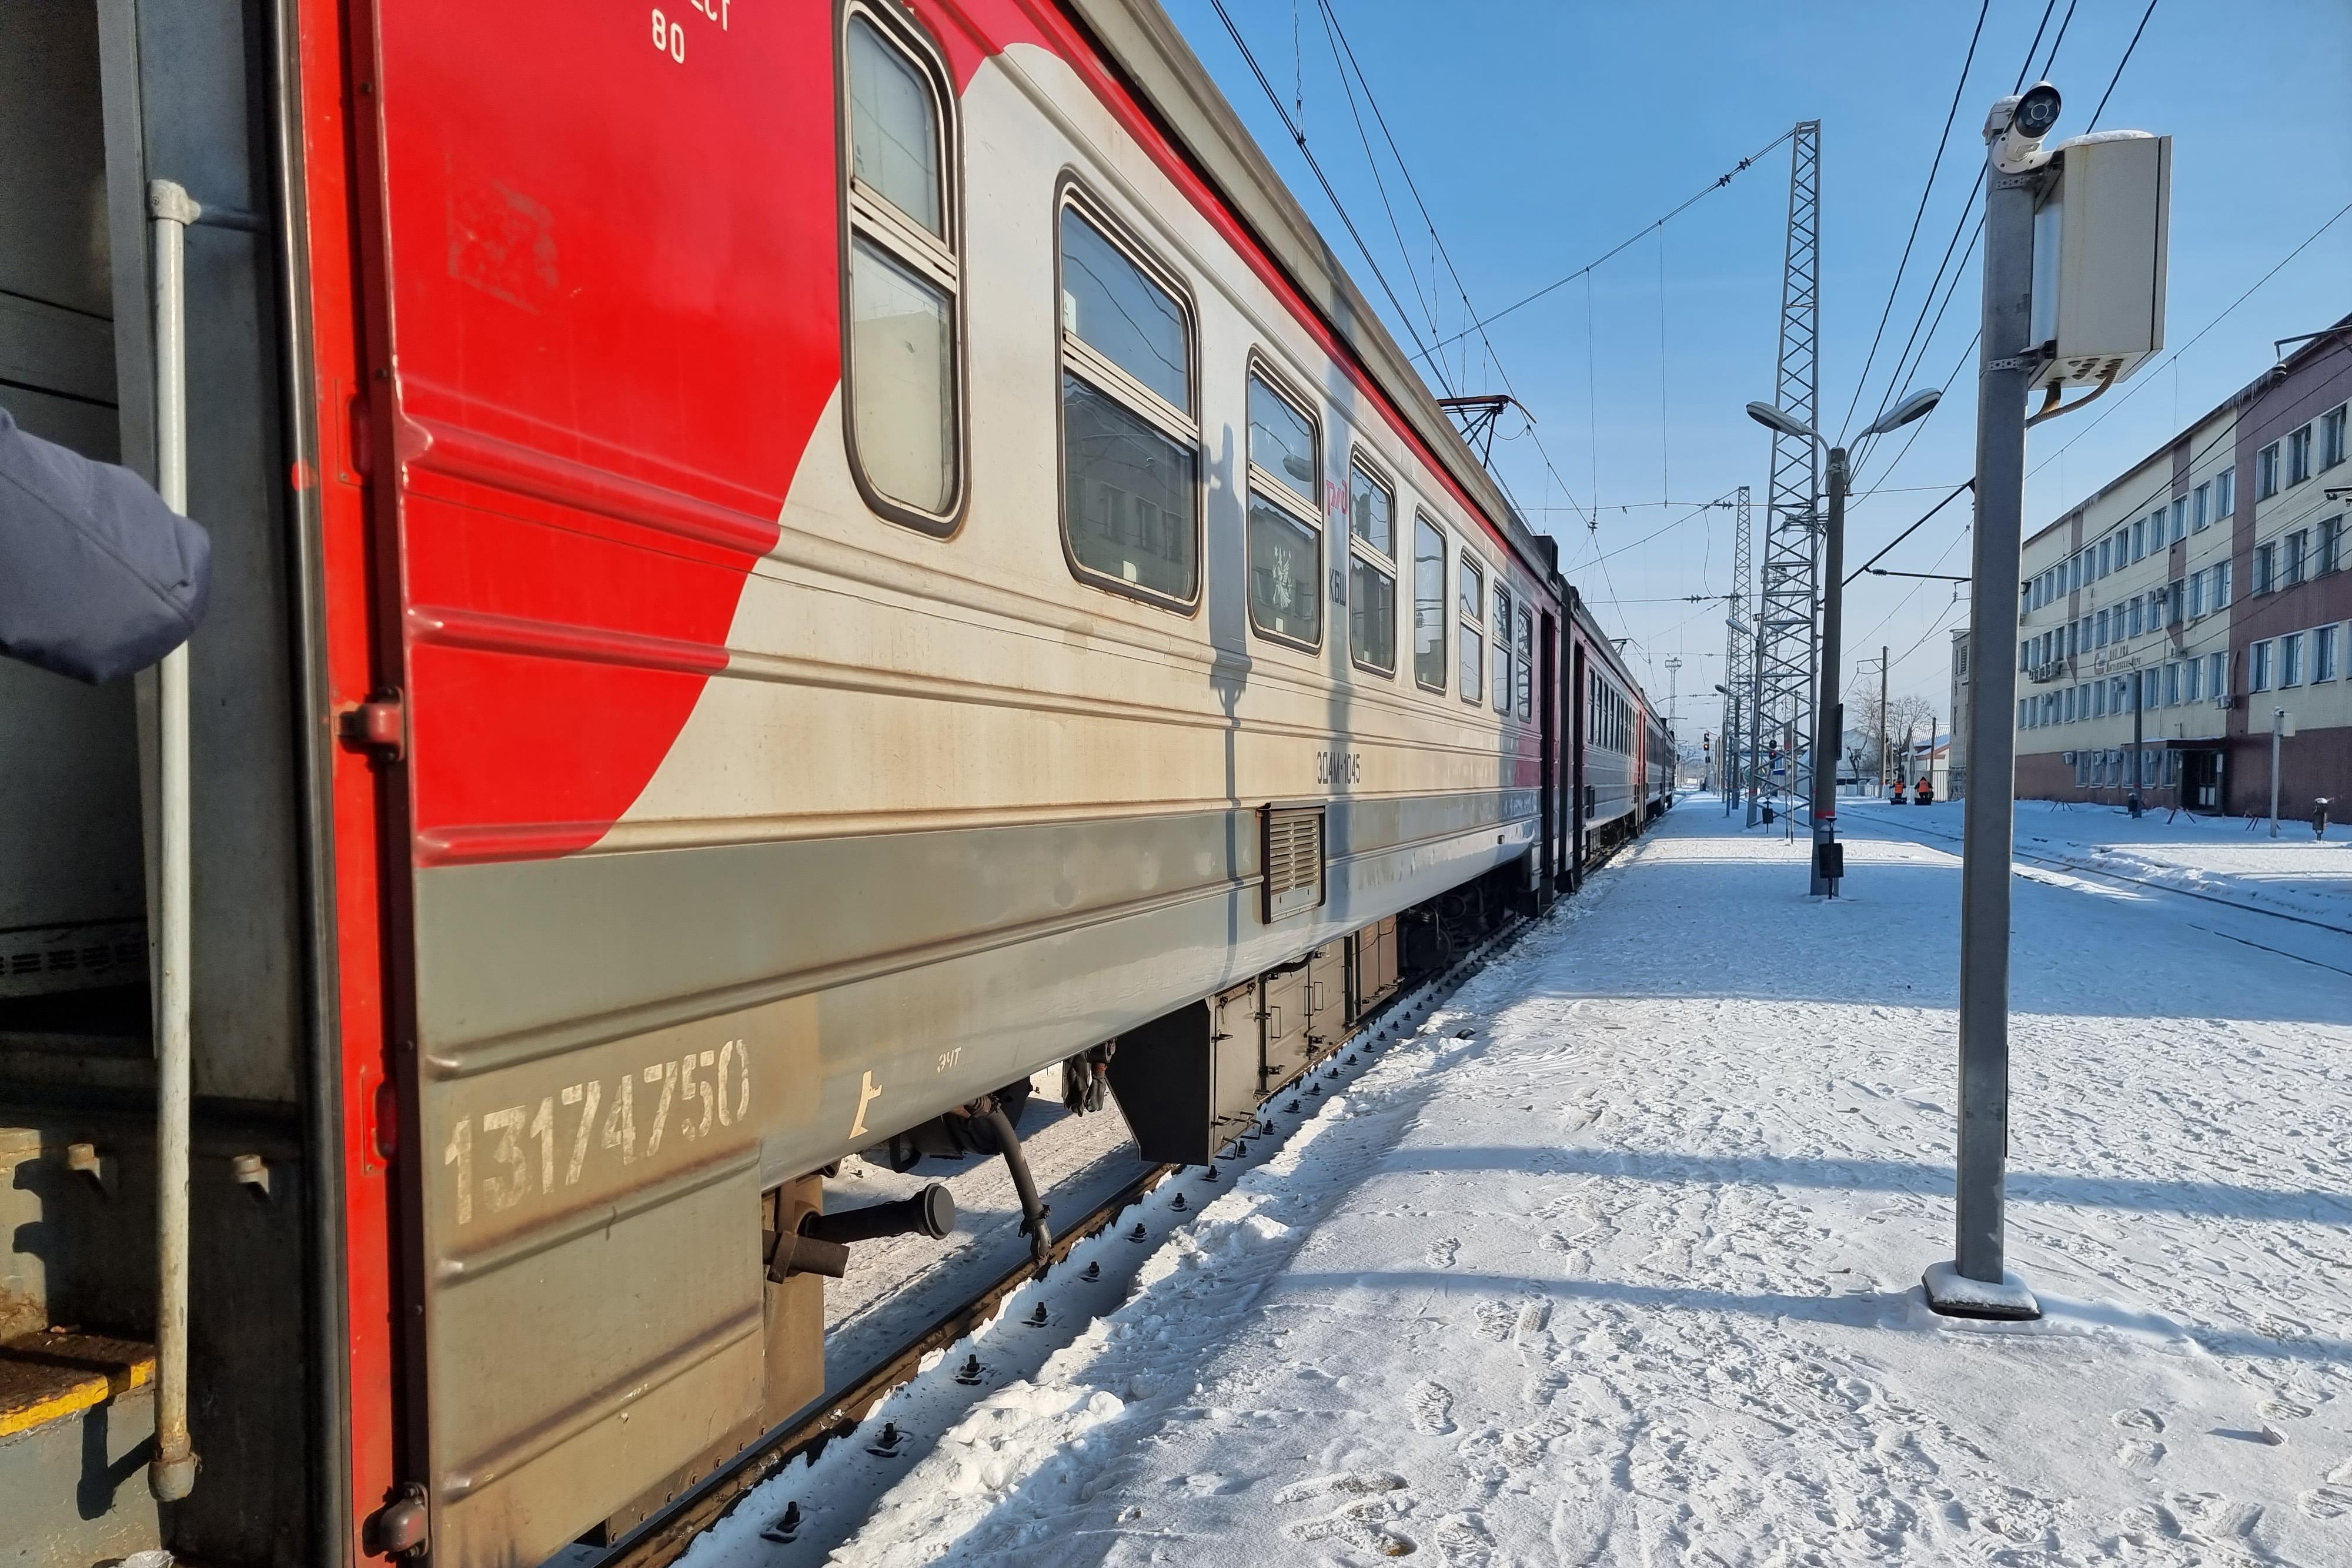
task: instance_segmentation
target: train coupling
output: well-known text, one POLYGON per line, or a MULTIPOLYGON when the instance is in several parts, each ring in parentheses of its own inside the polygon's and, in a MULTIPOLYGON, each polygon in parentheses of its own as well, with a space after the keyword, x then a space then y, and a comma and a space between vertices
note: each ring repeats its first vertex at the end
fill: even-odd
POLYGON ((813 1213, 803 1218, 795 1233, 771 1233, 767 1239, 767 1278, 779 1282, 796 1274, 817 1274, 835 1279, 844 1277, 852 1244, 902 1235, 923 1235, 938 1240, 953 1229, 957 1212, 953 1196, 943 1184, 933 1183, 913 1197, 894 1202, 868 1206, 831 1214, 813 1213))

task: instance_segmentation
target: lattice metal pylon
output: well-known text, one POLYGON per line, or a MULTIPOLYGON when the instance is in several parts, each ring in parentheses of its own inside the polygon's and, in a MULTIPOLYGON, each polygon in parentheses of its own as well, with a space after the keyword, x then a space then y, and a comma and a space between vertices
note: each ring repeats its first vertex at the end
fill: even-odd
POLYGON ((1745 710, 1751 698, 1754 602, 1752 597, 1752 555, 1750 538, 1750 487, 1743 485, 1738 488, 1733 559, 1733 589, 1727 602, 1724 719, 1718 779, 1727 794, 1740 799, 1753 779, 1754 760, 1748 744, 1754 724, 1745 710))
MULTIPOLYGON (((1818 443, 1775 432, 1772 436, 1760 596, 1761 731, 1767 750, 1777 744, 1786 763, 1785 786, 1797 801, 1811 799, 1809 758, 1817 644, 1820 466, 1818 443)), ((1819 227, 1821 187, 1819 121, 1802 121, 1794 133, 1775 402, 1785 413, 1818 430, 1819 227)))

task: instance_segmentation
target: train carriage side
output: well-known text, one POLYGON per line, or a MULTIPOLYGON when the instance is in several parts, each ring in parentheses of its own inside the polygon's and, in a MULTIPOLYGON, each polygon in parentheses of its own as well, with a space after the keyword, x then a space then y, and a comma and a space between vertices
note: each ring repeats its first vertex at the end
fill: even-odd
MULTIPOLYGON (((215 215, 190 234, 191 493, 225 573, 194 664, 198 1448, 214 1452, 169 1543, 222 1564, 337 1561, 413 1542, 441 1565, 533 1562, 584 1531, 618 1531, 823 1386, 818 1281, 769 1267, 827 1163, 907 1134, 1055 1061, 1120 1040, 1116 1063, 1218 1073, 1213 1000, 1294 974, 1310 999, 1442 954, 1545 893, 1544 865, 1590 839, 1558 728, 1583 713, 1589 619, 1150 0, 873 0, 582 20, 564 5, 124 0, 52 78, 77 127, 16 139, 92 154, 37 173, 104 205, 51 228, 113 234, 112 271, 80 257, 58 298, 84 320, 41 414, 93 454, 153 465, 146 181, 179 177, 215 215)), ((75 986, 0 993, 0 1102, 25 1101, 42 1172, 92 1141, 147 1170, 153 1077, 142 985, 75 986)), ((134 958, 142 935, 133 704, 124 689, 89 699, 44 820, 103 832, 111 857, 89 910, 134 958)), ((152 1267, 129 1204, 54 1249, 49 1308, 151 1336, 152 1267)), ((1211 1090, 1248 1103, 1345 1023, 1314 1002, 1211 1090)), ((163 1540, 125 1486, 104 1524, 110 1554, 163 1540)), ((16 736, 67 696, 0 683, 0 726, 16 736)), ((1625 817, 1621 746, 1601 829, 1625 817)), ((1592 627, 1617 701, 1637 694, 1592 627)))

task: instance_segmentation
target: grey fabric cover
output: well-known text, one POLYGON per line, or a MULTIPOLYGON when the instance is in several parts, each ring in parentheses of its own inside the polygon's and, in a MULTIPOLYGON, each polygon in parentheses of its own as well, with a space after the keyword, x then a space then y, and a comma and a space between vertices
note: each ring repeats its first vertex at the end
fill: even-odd
POLYGON ((119 465, 99 463, 21 430, 5 408, 0 408, 0 653, 89 683, 105 682, 152 664, 187 639, 205 614, 209 591, 209 539, 203 528, 172 511, 143 480, 119 465))

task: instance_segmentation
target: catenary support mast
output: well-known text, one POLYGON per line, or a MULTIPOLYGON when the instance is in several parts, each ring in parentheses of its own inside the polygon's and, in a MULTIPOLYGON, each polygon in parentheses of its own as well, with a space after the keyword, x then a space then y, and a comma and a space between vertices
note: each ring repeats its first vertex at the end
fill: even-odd
MULTIPOLYGON (((1811 737, 1817 625, 1820 476, 1817 442, 1775 432, 1772 439, 1760 595, 1759 670, 1763 739, 1780 744, 1787 771, 1785 789, 1791 801, 1810 800, 1810 758, 1801 755, 1811 737)), ((1774 403, 1795 420, 1817 428, 1820 180, 1820 122, 1800 121, 1794 136, 1774 403)))

